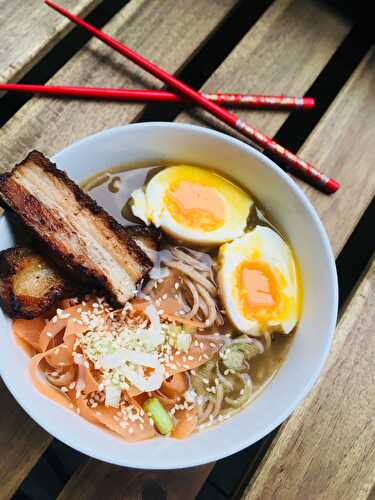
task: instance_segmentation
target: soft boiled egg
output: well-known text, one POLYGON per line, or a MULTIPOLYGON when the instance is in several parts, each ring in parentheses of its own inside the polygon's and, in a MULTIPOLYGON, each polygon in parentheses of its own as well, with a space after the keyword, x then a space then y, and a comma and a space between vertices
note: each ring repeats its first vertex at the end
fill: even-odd
POLYGON ((238 330, 249 335, 258 336, 268 332, 290 333, 296 325, 299 313, 299 303, 300 291, 298 285, 296 267, 292 252, 284 240, 273 230, 267 227, 257 226, 256 228, 236 240, 221 247, 219 253, 219 261, 218 282, 222 301, 229 318, 238 330))
POLYGON ((193 166, 180 165, 166 168, 154 176, 146 186, 135 191, 132 195, 132 212, 147 224, 153 223, 156 227, 160 227, 163 231, 178 240, 196 244, 213 245, 230 241, 244 234, 250 209, 253 203, 249 195, 226 179, 214 172, 193 166))

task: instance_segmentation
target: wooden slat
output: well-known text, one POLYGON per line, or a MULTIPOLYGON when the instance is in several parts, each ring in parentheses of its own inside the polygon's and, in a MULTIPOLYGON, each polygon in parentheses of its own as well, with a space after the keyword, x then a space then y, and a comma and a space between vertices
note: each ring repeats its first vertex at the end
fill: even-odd
MULTIPOLYGON (((58 15, 45 6, 42 0, 0 0, 0 30, 1 34, 0 55, 0 83, 17 81, 23 76, 69 31, 74 27, 67 19, 58 15)), ((60 0, 60 4, 77 14, 83 16, 87 15, 102 0, 60 0)))
MULTIPOLYGON (((322 9, 322 5, 311 0, 283 0, 274 4, 206 83, 204 90, 228 89, 234 80, 236 90, 278 93, 303 94, 307 90, 347 32, 348 24, 330 11, 322 9), (281 12, 276 9, 282 5, 281 12), (266 22, 267 15, 270 22, 266 22)), ((374 151, 372 130, 375 126, 375 55, 372 51, 365 59, 334 102, 319 125, 301 149, 299 154, 327 173, 341 181, 342 187, 334 196, 327 196, 301 182, 301 186, 313 203, 324 223, 336 256, 340 252, 374 195, 374 176, 373 161, 374 151)), ((276 133, 287 117, 284 113, 241 111, 240 116, 271 136, 276 133)), ((227 130, 214 119, 200 113, 190 114, 184 113, 177 119, 184 122, 213 125, 217 128, 227 130)))
MULTIPOLYGON (((146 0, 133 0, 105 27, 106 31, 173 73, 180 69, 239 0, 206 0, 202 3, 195 2, 191 4, 183 0, 164 0, 162 8, 155 8, 154 3, 146 0)), ((101 130, 133 121, 144 108, 141 104, 126 104, 119 102, 101 102, 44 98, 34 98, 15 115, 0 131, 0 171, 9 167, 22 159, 30 148, 41 149, 45 154, 50 155, 82 137, 101 130)), ((159 81, 149 76, 99 41, 93 39, 50 80, 51 84, 72 84, 86 86, 149 88, 162 86, 159 81)))
POLYGON ((315 206, 323 222, 330 237, 333 248, 336 255, 340 252, 363 213, 375 195, 375 172, 374 167, 375 145, 374 141, 375 119, 375 47, 367 55, 343 89, 300 151, 301 155, 307 158, 319 167, 323 167, 328 174, 338 179, 342 185, 341 189, 332 196, 327 196, 301 182, 301 186, 315 206))
POLYGON ((2 457, 0 468, 0 500, 11 498, 11 497, 20 483, 24 479, 25 475, 34 465, 37 459, 45 450, 49 442, 49 437, 43 430, 26 415, 20 406, 16 404, 13 398, 0 379, 0 452, 2 457), (19 425, 24 421, 28 422, 28 425, 19 425))
MULTIPOLYGON (((350 29, 348 22, 334 16, 329 12, 323 10, 311 0, 283 0, 277 2, 271 7, 210 79, 204 88, 211 90, 232 88, 243 91, 276 92, 304 93, 314 80, 350 29), (270 54, 266 60, 263 68, 257 56, 258 50, 264 51, 264 45, 270 49, 270 54), (304 62, 307 53, 310 53, 310 64, 305 67, 304 62), (287 29, 289 36, 283 36, 287 29), (287 70, 293 67, 291 75, 287 70), (314 23, 310 22, 311 18, 315 19, 314 23), (248 76, 254 74, 254 79, 248 76), (300 53, 305 55, 300 58, 300 53)), ((87 498, 97 498, 92 478, 97 476, 97 471, 101 470, 103 475, 95 483, 105 491, 114 491, 115 498, 140 498, 139 493, 150 478, 150 473, 142 474, 125 470, 121 473, 116 469, 104 464, 100 466, 97 461, 90 460, 78 474, 74 475, 61 494, 61 498, 79 499, 80 491, 88 491, 87 498), (130 495, 127 487, 122 488, 122 481, 127 484, 134 479, 137 474, 137 479, 134 494, 130 495)), ((286 118, 287 114, 269 113, 245 113, 241 116, 250 114, 257 119, 256 126, 266 126, 268 134, 274 133, 286 118)), ((184 500, 194 498, 194 493, 200 486, 213 465, 206 468, 195 468, 188 472, 193 489, 185 491, 181 481, 180 495, 184 490, 184 500)), ((174 498, 174 482, 182 472, 169 472, 169 477, 173 478, 167 486, 168 498, 174 498)), ((166 472, 152 473, 152 481, 162 482, 166 472)), ((179 117, 179 121, 192 121, 191 116, 184 114, 179 117)), ((210 124, 217 124, 215 120, 210 119, 210 124)))
POLYGON ((255 480, 249 487, 243 497, 247 500, 320 499, 351 499, 360 500, 374 498, 375 486, 375 389, 374 367, 375 349, 374 325, 375 321, 375 264, 373 263, 347 308, 337 330, 332 351, 319 382, 313 391, 290 419, 272 447, 255 480))
MULTIPOLYGON (((123 41, 172 72, 180 69, 236 4, 238 0, 207 0, 203 3, 180 0, 164 0, 162 8, 155 8, 154 3, 147 0, 133 0, 105 26, 105 31, 123 41)), ((25 157, 29 150, 36 148, 50 155, 70 143, 93 132, 135 120, 143 107, 139 105, 125 105, 121 103, 104 103, 32 98, 0 131, 0 170, 6 170, 25 157)), ((15 417, 12 421, 4 420, 0 428, 0 455, 8 459, 0 461, 0 478, 6 478, 8 491, 14 491, 20 481, 28 472, 50 441, 51 437, 39 429, 35 432, 35 424, 20 411, 16 402, 0 389, 0 408, 7 407, 7 412, 15 417), (21 438, 12 455, 8 456, 6 443, 13 440, 16 432, 21 438), (11 475, 17 467, 17 475, 11 475)), ((65 83, 85 85, 137 87, 159 85, 156 81, 146 76, 98 41, 93 40, 61 69, 49 83, 65 83)))
MULTIPOLYGON (((373 391, 373 381, 365 379, 363 366, 366 362, 366 352, 355 352, 359 362, 351 364, 355 369, 347 386, 345 367, 347 362, 344 358, 350 351, 350 347, 345 351, 341 350, 342 337, 336 335, 334 349, 320 383, 310 397, 280 430, 264 460, 254 484, 248 491, 248 498, 282 498, 286 487, 295 483, 295 489, 291 490, 288 498, 299 498, 298 488, 302 487, 303 480, 309 484, 319 465, 322 476, 322 485, 332 489, 331 496, 315 494, 315 498, 366 498, 367 484, 353 481, 352 487, 357 487, 362 496, 354 494, 354 489, 344 494, 344 482, 349 488, 350 478, 346 464, 341 468, 340 463, 346 450, 353 448, 353 463, 349 466, 356 470, 367 461, 365 441, 358 442, 357 430, 364 424, 362 419, 358 422, 350 419, 351 430, 347 428, 348 422, 347 417, 357 414, 357 405, 350 399, 341 401, 343 386, 349 395, 373 391), (304 438, 310 443, 310 429, 317 444, 311 451, 301 444, 297 455, 291 455, 287 466, 285 466, 286 448, 287 442, 298 443, 304 438), (334 426, 327 414, 332 408, 329 401, 333 394, 344 408, 334 426), (328 435, 335 429, 330 445, 335 451, 336 459, 321 448, 320 438, 328 435), (320 408, 320 404, 324 405, 324 418, 319 419, 319 429, 315 427, 317 423, 316 411, 320 408), (313 464, 311 471, 303 470, 309 462, 313 464), (271 473, 273 478, 272 485, 265 484, 271 473), (338 383, 337 394, 334 386, 338 383), (310 412, 313 418, 307 419, 310 412), (297 473, 291 472, 294 467, 297 473), (338 443, 341 448, 336 450, 338 443)), ((303 154, 331 166, 329 173, 340 177, 343 182, 343 188, 333 196, 327 197, 306 186, 302 186, 317 208, 329 233, 335 253, 339 253, 361 215, 375 194, 375 176, 371 161, 375 154, 375 147, 370 130, 375 128, 375 50, 373 49, 362 62, 302 149, 303 154)), ((375 343, 367 346, 374 356, 375 343)), ((368 323, 368 339, 374 324, 368 323)), ((359 332, 353 327, 356 339, 359 332)), ((366 434, 366 439, 371 441, 371 435, 366 434)), ((370 470, 365 471, 362 466, 361 471, 370 474, 370 470)), ((365 331, 360 328, 366 339, 365 331)), ((374 486, 374 475, 371 480, 374 486)), ((369 417, 372 413, 364 413, 369 417)))
POLYGON ((117 500, 143 499, 148 500, 160 499, 177 500, 186 500, 195 497, 214 465, 208 465, 191 469, 186 469, 171 471, 147 471, 135 470, 117 467, 95 461, 91 461, 75 474, 60 494, 57 500, 88 500, 108 498, 108 494, 117 500))
MULTIPOLYGON (((327 8, 324 4, 311 0, 278 0, 273 4, 201 88, 205 91, 233 91, 265 94, 304 95, 350 30, 351 24, 349 20, 341 18, 339 14, 327 8)), ((274 135, 289 116, 286 112, 254 111, 236 109, 236 114, 270 136, 274 135)), ((213 126, 217 129, 227 131, 243 140, 243 136, 237 134, 206 113, 198 111, 193 113, 183 113, 178 117, 178 121, 213 126)))

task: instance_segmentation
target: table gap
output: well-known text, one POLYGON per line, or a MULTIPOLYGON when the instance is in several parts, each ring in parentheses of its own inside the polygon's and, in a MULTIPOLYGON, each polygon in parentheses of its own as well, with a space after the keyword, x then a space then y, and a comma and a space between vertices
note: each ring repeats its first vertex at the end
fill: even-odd
POLYGON ((375 249, 374 223, 375 217, 375 197, 367 208, 351 235, 343 249, 336 260, 336 264, 339 284, 339 302, 340 314, 345 308, 348 301, 351 297, 353 291, 356 287, 358 281, 371 260, 375 249))
MULTIPOLYGON (((92 37, 88 32, 77 26, 68 34, 54 47, 21 79, 19 83, 26 84, 44 84, 82 48, 92 37)), ((101 2, 91 13, 87 15, 85 19, 96 27, 101 28, 125 6, 131 0, 111 0, 111 2, 101 2)), ((0 98, 0 128, 23 106, 32 98, 32 94, 21 94, 10 92, 0 98)), ((67 85, 74 85, 74 82, 66 82, 67 85)), ((55 13, 57 16, 61 14, 55 13)))

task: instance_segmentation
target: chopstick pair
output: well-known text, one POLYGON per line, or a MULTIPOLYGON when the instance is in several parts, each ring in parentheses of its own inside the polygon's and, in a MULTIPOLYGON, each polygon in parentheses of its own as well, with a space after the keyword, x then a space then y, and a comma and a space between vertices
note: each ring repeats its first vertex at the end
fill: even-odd
MULTIPOLYGON (((36 85, 24 84, 0 84, 0 90, 31 93, 60 96, 68 96, 122 101, 129 102, 135 101, 144 102, 163 102, 180 103, 187 101, 174 93, 160 90, 143 90, 116 88, 102 88, 63 86, 36 85)), ((297 109, 308 110, 314 107, 316 101, 311 97, 275 96, 233 93, 218 93, 202 93, 202 95, 212 102, 222 105, 249 108, 274 109, 281 109, 290 110, 297 109)))
POLYGON ((49 0, 45 0, 46 4, 72 21, 76 24, 84 28, 93 35, 118 52, 162 81, 179 94, 203 108, 222 121, 274 155, 290 168, 294 173, 302 175, 313 185, 327 193, 334 193, 340 186, 338 182, 315 169, 311 164, 303 160, 264 134, 240 119, 236 115, 221 107, 217 104, 209 100, 203 95, 188 86, 126 46, 58 5, 49 0))

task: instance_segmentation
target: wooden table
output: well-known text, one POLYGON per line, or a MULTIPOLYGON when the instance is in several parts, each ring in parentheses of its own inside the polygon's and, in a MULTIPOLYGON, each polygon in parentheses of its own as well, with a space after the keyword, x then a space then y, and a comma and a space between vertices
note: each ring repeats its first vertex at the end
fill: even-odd
MULTIPOLYGON (((82 456, 60 444, 28 418, 0 382, 0 498, 70 499, 169 499, 188 500, 196 497, 222 500, 228 498, 292 500, 297 499, 375 499, 375 268, 372 262, 374 239, 373 199, 375 184, 375 52, 373 48, 371 16, 364 12, 358 17, 351 3, 310 0, 202 0, 191 2, 184 0, 106 0, 59 0, 63 4, 196 87, 205 89, 277 94, 313 95, 319 101, 316 109, 309 113, 242 111, 241 116, 341 181, 342 189, 332 196, 326 196, 301 183, 301 187, 313 203, 328 232, 337 260, 341 289, 341 316, 331 354, 322 374, 310 395, 278 430, 243 452, 217 463, 187 470, 151 472, 114 467, 82 456)), ((20 81, 38 83, 161 88, 160 82, 142 72, 99 42, 90 38, 48 9, 40 0, 0 0, 0 82, 20 81)), ((0 102, 0 171, 8 169, 23 158, 30 149, 37 148, 50 155, 82 137, 102 129, 136 121, 174 120, 227 130, 206 114, 192 110, 188 115, 176 106, 129 104, 2 95, 0 102)))

